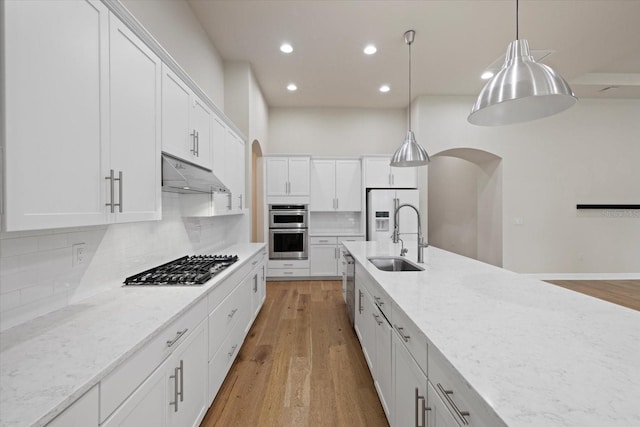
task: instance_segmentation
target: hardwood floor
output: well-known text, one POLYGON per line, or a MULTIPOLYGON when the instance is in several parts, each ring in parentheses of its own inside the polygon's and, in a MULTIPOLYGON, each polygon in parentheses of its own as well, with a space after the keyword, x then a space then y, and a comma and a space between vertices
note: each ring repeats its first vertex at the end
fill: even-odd
POLYGON ((301 281, 297 282, 268 282, 266 301, 219 392, 200 427, 228 426, 389 426, 379 401, 356 335, 349 322, 342 298, 341 281, 301 281))
POLYGON ((640 311, 640 280, 552 280, 547 282, 601 299, 620 305, 636 310, 640 311))

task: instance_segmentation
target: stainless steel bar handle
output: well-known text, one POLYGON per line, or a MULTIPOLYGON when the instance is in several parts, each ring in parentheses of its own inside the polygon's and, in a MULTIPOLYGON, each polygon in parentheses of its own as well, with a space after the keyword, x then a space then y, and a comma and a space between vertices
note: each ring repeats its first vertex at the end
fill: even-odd
POLYGON ((236 343, 235 345, 233 345, 230 352, 228 352, 228 356, 231 357, 232 357, 235 352, 235 351, 238 346, 236 343))
POLYGON ((192 147, 190 150, 190 152, 194 155, 196 155, 196 130, 194 129, 192 133, 188 134, 192 137, 192 147))
POLYGON ((174 379, 174 401, 169 403, 170 406, 174 405, 174 412, 178 412, 178 388, 179 384, 178 379, 179 371, 179 367, 175 367, 177 368, 174 368, 174 375, 170 375, 170 379, 174 379))
POLYGON ((391 174, 389 174, 388 177, 388 181, 389 185, 392 185, 391 174))
POLYGON ((397 325, 394 325, 396 329, 405 342, 408 342, 410 338, 410 336, 404 334, 404 328, 397 325))
POLYGON ((114 171, 112 168, 110 171, 110 175, 105 177, 106 180, 110 180, 110 202, 106 203, 105 206, 110 206, 111 213, 115 213, 114 196, 114 171))
POLYGON ((180 397, 180 399, 181 403, 184 399, 184 379, 183 381, 184 375, 184 366, 183 361, 181 358, 180 363, 178 370, 180 371, 180 378, 179 383, 180 389, 179 393, 177 393, 180 397))
POLYGON ((393 185, 395 185, 395 178, 394 174, 391 174, 392 184, 393 185))
POLYGON ((240 205, 240 209, 243 209, 243 195, 241 194, 239 195, 240 205))
POLYGON ((362 298, 363 294, 361 290, 360 289, 358 290, 359 294, 359 301, 358 299, 359 305, 359 313, 362 313, 363 309, 362 308, 362 298))
POLYGON ((379 297, 375 296, 374 299, 377 305, 380 306, 384 305, 384 301, 379 297))
POLYGON ((470 417, 470 413, 467 411, 461 411, 450 396, 454 393, 452 390, 447 390, 439 383, 437 383, 437 389, 441 392, 443 396, 454 410, 454 411, 464 425, 469 425, 469 421, 464 417, 470 417))
POLYGON ((188 330, 188 328, 183 329, 185 330, 179 331, 177 332, 175 338, 171 340, 166 341, 167 345, 169 348, 173 346, 188 330))
POLYGON ((227 207, 229 209, 227 210, 232 210, 232 193, 230 192, 226 194, 228 194, 228 199, 229 203, 227 207))
POLYGON ((232 318, 238 310, 238 308, 236 308, 232 310, 228 315, 229 318, 232 318))
POLYGON ((336 209, 339 209, 339 200, 340 199, 336 198, 336 209))
POLYGON ((372 315, 374 318, 377 324, 380 325, 382 324, 382 321, 380 320, 380 316, 374 313, 372 313, 372 315))
POLYGON ((199 157, 199 133, 200 132, 196 131, 196 156, 199 157))
POLYGON ((251 265, 252 265, 252 267, 256 265, 257 264, 259 260, 254 260, 251 265))
POLYGON ((419 402, 425 400, 424 397, 419 395, 419 388, 417 387, 416 386, 415 391, 415 427, 426 427, 425 423, 424 422, 424 417, 423 415, 423 420, 422 425, 419 420, 420 416, 420 406, 419 402))
POLYGON ((253 279, 254 283, 253 292, 256 293, 257 293, 257 285, 258 281, 257 279, 257 275, 258 274, 254 275, 253 279))
POLYGON ((122 213, 123 211, 123 172, 119 170, 118 178, 114 178, 114 181, 118 181, 119 185, 119 198, 118 203, 114 205, 119 207, 119 212, 122 213))

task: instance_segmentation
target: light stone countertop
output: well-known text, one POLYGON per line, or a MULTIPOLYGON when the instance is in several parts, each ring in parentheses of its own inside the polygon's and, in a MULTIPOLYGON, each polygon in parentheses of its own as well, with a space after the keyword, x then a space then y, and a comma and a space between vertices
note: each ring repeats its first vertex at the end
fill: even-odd
MULTIPOLYGON (((371 275, 404 313, 408 315, 427 337, 429 349, 434 345, 508 426, 592 426, 603 427, 640 426, 640 312, 575 292, 432 247, 425 249, 425 272, 382 272, 366 260, 372 255, 399 255, 399 245, 370 242, 346 242, 346 247, 354 257, 371 275)), ((410 247, 409 259, 415 260, 415 248, 410 247)))
POLYGON ((0 334, 0 427, 43 426, 95 385, 129 356, 141 348, 172 322, 203 298, 220 283, 236 271, 265 246, 264 242, 233 245, 215 253, 231 253, 239 255, 239 261, 202 286, 156 287, 122 287, 108 291, 8 330, 0 334))
POLYGON ((364 233, 357 231, 353 231, 343 230, 337 231, 323 230, 319 231, 309 230, 309 236, 311 237, 318 236, 316 237, 335 236, 339 237, 350 236, 355 236, 364 237, 365 235, 364 233))

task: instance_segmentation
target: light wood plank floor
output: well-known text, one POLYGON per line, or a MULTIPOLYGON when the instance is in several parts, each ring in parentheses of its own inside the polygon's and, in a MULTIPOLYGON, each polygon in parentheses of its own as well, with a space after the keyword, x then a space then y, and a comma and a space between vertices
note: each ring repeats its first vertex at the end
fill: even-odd
POLYGON ((553 280, 547 282, 601 299, 620 305, 636 310, 640 311, 640 280, 553 280))
POLYGON ((266 301, 219 392, 200 427, 229 426, 388 426, 357 338, 349 322, 342 298, 341 281, 301 281, 297 282, 268 282, 266 301))

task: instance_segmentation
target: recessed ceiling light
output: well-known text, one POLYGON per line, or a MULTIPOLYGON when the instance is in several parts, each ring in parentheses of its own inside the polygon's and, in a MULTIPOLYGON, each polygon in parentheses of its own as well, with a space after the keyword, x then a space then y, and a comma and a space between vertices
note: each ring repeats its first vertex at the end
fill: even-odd
POLYGON ((288 54, 293 52, 293 48, 290 44, 286 43, 283 43, 280 47, 281 52, 288 54))
POLYGON ((379 91, 383 93, 389 92, 390 90, 390 86, 386 85, 382 85, 381 87, 380 85, 379 91))
POLYGON ((376 53, 377 52, 377 48, 374 45, 370 44, 365 47, 363 51, 366 55, 372 55, 376 53))
POLYGON ((292 91, 296 91, 298 89, 296 84, 292 83, 291 83, 287 85, 287 90, 292 91))
POLYGON ((494 73, 490 71, 486 71, 481 75, 481 79, 486 80, 487 80, 493 77, 494 75, 494 73))

